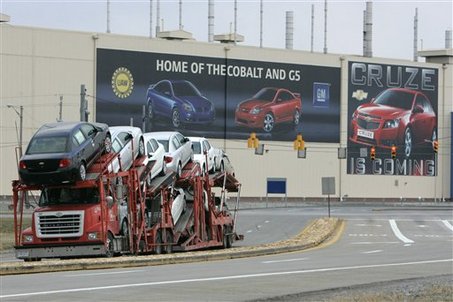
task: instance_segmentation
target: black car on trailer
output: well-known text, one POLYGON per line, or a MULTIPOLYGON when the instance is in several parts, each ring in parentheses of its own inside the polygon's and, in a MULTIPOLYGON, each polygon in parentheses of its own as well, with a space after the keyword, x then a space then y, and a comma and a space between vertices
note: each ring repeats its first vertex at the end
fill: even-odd
POLYGON ((45 124, 36 132, 29 143, 25 153, 20 160, 19 167, 19 174, 22 181, 28 185, 42 185, 68 183, 86 179, 86 173, 87 169, 102 153, 111 151, 111 138, 108 125, 100 123, 76 122, 58 122, 45 124))

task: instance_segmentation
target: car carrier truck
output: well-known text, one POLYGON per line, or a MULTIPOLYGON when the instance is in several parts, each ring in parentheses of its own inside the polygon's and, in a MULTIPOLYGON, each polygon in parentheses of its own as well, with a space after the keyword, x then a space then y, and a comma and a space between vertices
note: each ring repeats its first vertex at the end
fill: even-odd
POLYGON ((117 155, 112 153, 103 155, 89 168, 86 180, 71 184, 44 186, 28 186, 16 179, 12 184, 15 234, 15 247, 16 257, 28 261, 35 261, 45 258, 68 258, 92 256, 110 256, 126 254, 170 253, 174 251, 184 251, 220 247, 229 248, 235 240, 241 240, 244 236, 236 234, 235 225, 239 202, 241 185, 234 176, 226 172, 218 172, 212 175, 202 173, 200 166, 194 162, 190 162, 183 168, 182 175, 178 178, 171 172, 147 182, 154 161, 148 162, 146 156, 137 158, 130 170, 111 173, 108 168, 117 155), (26 196, 32 192, 39 192, 39 206, 33 210, 31 227, 24 228, 23 221, 26 196), (186 202, 183 212, 175 224, 171 213, 171 208, 175 198, 174 192, 184 190, 186 202), (230 192, 236 196, 234 210, 230 211, 226 205, 226 199, 230 192), (215 186, 218 196, 213 194, 215 186))

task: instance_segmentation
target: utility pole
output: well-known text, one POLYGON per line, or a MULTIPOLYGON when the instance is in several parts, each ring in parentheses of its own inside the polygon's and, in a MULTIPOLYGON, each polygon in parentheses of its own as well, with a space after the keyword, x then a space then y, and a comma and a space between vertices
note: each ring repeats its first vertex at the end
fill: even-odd
POLYGON ((20 118, 19 135, 19 148, 18 146, 19 152, 19 157, 21 158, 23 154, 22 150, 23 150, 22 146, 23 144, 23 107, 21 104, 19 107, 19 111, 17 111, 17 106, 9 105, 7 105, 7 108, 10 108, 14 110, 19 117, 20 118))
POLYGON ((86 89, 84 84, 82 84, 81 87, 81 91, 80 96, 81 94, 80 105, 80 121, 88 121, 89 112, 88 109, 88 103, 86 99, 86 89))
POLYGON ((19 145, 19 154, 21 158, 23 154, 23 107, 21 104, 20 109, 20 115, 19 113, 20 121, 20 128, 19 145))
POLYGON ((107 28, 106 32, 109 33, 111 32, 110 27, 110 2, 111 1, 107 0, 107 28))
POLYGON ((59 110, 59 115, 58 122, 61 122, 62 120, 62 111, 63 99, 63 95, 60 95, 59 110))

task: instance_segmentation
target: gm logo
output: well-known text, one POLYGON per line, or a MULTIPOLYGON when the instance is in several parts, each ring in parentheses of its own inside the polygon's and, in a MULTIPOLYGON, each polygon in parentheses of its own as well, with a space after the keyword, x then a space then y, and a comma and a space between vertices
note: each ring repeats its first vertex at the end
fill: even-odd
POLYGON ((331 84, 329 83, 322 83, 317 82, 313 83, 313 107, 329 108, 330 98, 330 88, 331 84))

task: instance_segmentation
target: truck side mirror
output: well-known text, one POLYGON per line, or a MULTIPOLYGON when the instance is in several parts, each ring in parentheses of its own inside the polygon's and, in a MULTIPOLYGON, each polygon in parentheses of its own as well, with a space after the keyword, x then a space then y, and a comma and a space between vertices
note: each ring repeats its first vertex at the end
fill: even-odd
POLYGON ((112 196, 107 196, 106 199, 107 204, 108 208, 112 208, 114 203, 114 200, 112 196))

